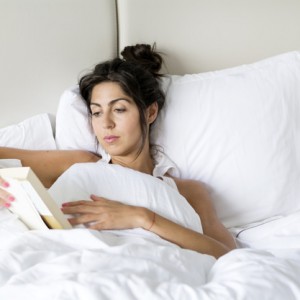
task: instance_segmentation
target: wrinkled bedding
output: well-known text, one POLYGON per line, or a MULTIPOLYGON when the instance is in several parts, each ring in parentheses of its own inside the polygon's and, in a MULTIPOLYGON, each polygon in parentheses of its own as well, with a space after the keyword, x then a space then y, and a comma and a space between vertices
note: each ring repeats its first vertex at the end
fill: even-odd
POLYGON ((300 298, 300 248, 289 247, 288 226, 292 230, 291 241, 295 240, 296 235, 300 236, 299 218, 293 217, 294 223, 287 216, 280 219, 281 228, 286 218, 284 245, 280 244, 277 236, 269 236, 270 249, 243 248, 234 250, 217 260, 210 256, 183 249, 141 229, 121 232, 99 231, 83 229, 39 231, 29 231, 12 215, 2 208, 0 214, 0 232, 1 236, 0 257, 0 299, 90 299, 173 299, 187 300, 198 299, 280 299, 295 300, 300 298))

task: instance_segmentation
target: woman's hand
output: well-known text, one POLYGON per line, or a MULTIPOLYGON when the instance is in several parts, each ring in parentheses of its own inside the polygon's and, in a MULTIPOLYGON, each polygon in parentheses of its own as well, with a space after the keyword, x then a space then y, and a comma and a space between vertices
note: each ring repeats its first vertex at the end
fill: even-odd
POLYGON ((72 214, 76 215, 69 220, 72 225, 85 224, 88 228, 100 230, 127 229, 140 227, 149 230, 164 239, 184 248, 215 256, 216 258, 222 256, 230 250, 224 244, 210 237, 184 227, 169 220, 157 214, 146 208, 128 205, 115 201, 110 200, 92 195, 91 197, 92 201, 79 201, 64 203, 61 210, 66 214, 72 214))
POLYGON ((152 212, 146 208, 128 205, 124 204, 120 202, 106 199, 102 197, 91 195, 91 201, 77 201, 65 203, 62 206, 62 212, 66 214, 76 215, 70 218, 69 220, 72 225, 85 224, 88 228, 93 229, 102 230, 123 229, 138 228, 136 227, 148 228, 151 221, 152 212))
POLYGON ((9 183, 5 181, 2 177, 0 177, 0 207, 4 206, 6 207, 10 207, 11 203, 11 202, 15 200, 14 196, 9 193, 3 189, 1 187, 9 187, 9 183))

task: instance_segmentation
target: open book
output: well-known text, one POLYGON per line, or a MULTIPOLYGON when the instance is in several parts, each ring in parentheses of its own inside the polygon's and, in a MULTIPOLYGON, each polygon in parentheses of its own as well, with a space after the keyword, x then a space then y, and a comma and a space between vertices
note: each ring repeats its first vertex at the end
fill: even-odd
POLYGON ((9 210, 18 216, 21 221, 30 229, 67 229, 72 227, 56 203, 52 198, 41 182, 32 170, 28 167, 19 167, 15 168, 8 168, 0 169, 0 176, 9 182, 10 186, 7 188, 3 188, 13 195, 16 200, 11 203, 9 210))

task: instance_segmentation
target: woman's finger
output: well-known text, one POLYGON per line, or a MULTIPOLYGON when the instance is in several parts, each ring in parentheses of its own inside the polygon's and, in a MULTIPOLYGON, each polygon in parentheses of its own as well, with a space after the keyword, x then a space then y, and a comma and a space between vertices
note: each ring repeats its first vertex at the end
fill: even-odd
POLYGON ((4 179, 0 176, 0 206, 10 207, 11 206, 11 202, 15 200, 14 196, 10 194, 10 193, 3 189, 4 188, 8 188, 9 187, 9 183, 4 179), (1 188, 2 186, 3 188, 1 188))
POLYGON ((63 205, 61 209, 63 213, 68 214, 80 214, 93 213, 97 213, 101 209, 99 206, 95 207, 95 205, 90 205, 89 201, 87 201, 84 203, 81 202, 83 201, 77 201, 81 203, 76 204, 72 203, 71 205, 67 205, 65 206, 63 205))
POLYGON ((0 186, 5 187, 5 188, 9 187, 9 183, 6 181, 0 176, 0 186))
POLYGON ((97 196, 92 194, 91 197, 90 195, 92 201, 97 205, 107 205, 111 207, 116 206, 114 205, 123 206, 123 203, 118 201, 109 199, 102 197, 97 196))
POLYGON ((93 194, 90 196, 91 200, 96 201, 105 201, 108 200, 102 197, 98 196, 97 196, 93 194))
POLYGON ((86 200, 79 200, 75 201, 65 202, 62 204, 62 207, 69 207, 83 205, 97 206, 102 203, 105 203, 109 201, 112 202, 112 201, 99 196, 91 195, 91 200, 93 200, 94 201, 86 200))
POLYGON ((67 220, 69 221, 71 225, 87 224, 92 223, 99 222, 99 215, 95 214, 85 214, 70 218, 67 220))
POLYGON ((85 205, 93 205, 93 202, 88 200, 77 200, 79 201, 74 201, 62 203, 62 206, 63 208, 68 207, 78 206, 85 205))
POLYGON ((9 193, 1 188, 0 189, 0 206, 4 206, 9 207, 11 206, 11 201, 12 203, 15 199, 14 196, 9 193))

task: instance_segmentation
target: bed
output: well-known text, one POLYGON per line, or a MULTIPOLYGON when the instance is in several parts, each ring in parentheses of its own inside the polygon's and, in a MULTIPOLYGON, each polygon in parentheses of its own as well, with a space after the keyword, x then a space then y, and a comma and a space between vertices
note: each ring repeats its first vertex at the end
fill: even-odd
MULTIPOLYGON (((220 219, 235 237, 239 247, 218 259, 179 247, 140 229, 111 233, 78 228, 67 230, 29 231, 17 218, 0 209, 0 299, 7 299, 210 299, 280 299, 295 300, 300 299, 300 126, 300 3, 295 0, 279 1, 261 0, 246 1, 154 0, 21 0, 0 0, 0 73, 1 91, 0 146, 15 147, 27 149, 82 149, 95 151, 94 139, 76 86, 79 76, 98 62, 115 57, 124 46, 139 43, 155 43, 158 50, 164 53, 165 63, 162 85, 167 97, 166 107, 154 127, 152 141, 160 145, 175 164, 182 177, 202 180, 208 187, 220 219)), ((135 175, 125 173, 135 192, 147 181, 141 192, 151 196, 152 209, 160 209, 186 226, 193 226, 193 211, 179 201, 174 204, 172 196, 168 190, 153 191, 152 182, 143 179, 137 186, 135 175), (159 208, 158 197, 165 198, 165 207, 159 208)), ((78 177, 76 193, 84 193, 84 187, 80 188, 80 182, 84 182, 84 166, 73 166, 67 176, 81 172, 82 178, 78 177)), ((0 161, 0 166, 15 166, 21 164, 18 160, 0 161)), ((109 187, 108 183, 101 186, 102 192, 109 187)), ((51 193, 63 193, 57 187, 51 193)), ((133 194, 128 201, 136 201, 133 194)))

